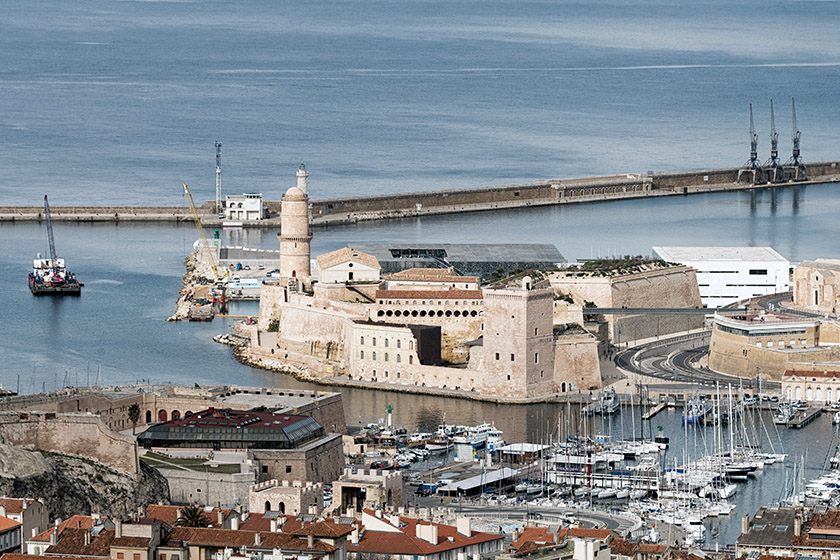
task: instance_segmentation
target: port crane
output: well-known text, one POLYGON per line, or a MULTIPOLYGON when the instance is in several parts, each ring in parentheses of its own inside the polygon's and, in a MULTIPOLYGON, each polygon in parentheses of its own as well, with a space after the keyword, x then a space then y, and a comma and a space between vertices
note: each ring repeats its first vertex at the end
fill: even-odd
POLYGON ((744 173, 750 174, 752 178, 751 183, 756 185, 761 179, 762 169, 758 157, 758 136, 755 129, 753 114, 752 104, 749 105, 750 119, 750 158, 746 163, 739 171, 737 181, 740 182, 741 178, 744 173))
POLYGON ((200 241, 208 263, 210 264, 216 286, 221 290, 221 302, 223 309, 226 303, 226 291, 228 279, 228 272, 226 269, 219 273, 218 264, 208 242, 191 194, 186 183, 181 182, 186 196, 193 219, 200 236, 200 241))
POLYGON ((776 183, 783 181, 784 177, 783 168, 778 156, 778 133, 776 133, 773 101, 771 98, 770 103, 771 127, 771 153, 770 158, 764 165, 769 169, 767 170, 769 182, 776 183))
POLYGON ((61 269, 58 264, 58 258, 56 254, 53 229, 52 224, 50 207, 48 201, 48 195, 44 194, 44 212, 47 231, 48 235, 50 264, 52 271, 52 278, 51 280, 53 284, 60 284, 64 282, 64 278, 61 269))
POLYGON ((793 146, 792 155, 786 166, 789 170, 791 178, 795 181, 802 181, 807 180, 807 176, 806 169, 801 157, 800 146, 800 141, 801 133, 797 126, 795 104, 795 99, 792 97, 792 117, 793 127, 792 142, 793 146))

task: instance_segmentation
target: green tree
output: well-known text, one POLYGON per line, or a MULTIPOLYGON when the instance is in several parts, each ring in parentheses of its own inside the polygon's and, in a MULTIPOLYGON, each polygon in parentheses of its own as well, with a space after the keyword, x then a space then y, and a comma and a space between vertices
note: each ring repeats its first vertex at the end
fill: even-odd
POLYGON ((132 433, 134 434, 136 429, 136 425, 139 420, 141 412, 138 404, 134 402, 128 409, 128 417, 132 425, 132 433))
POLYGON ((211 522, 208 516, 204 512, 203 508, 196 506, 186 506, 181 509, 181 516, 175 521, 175 526, 186 527, 205 527, 209 526, 211 522))

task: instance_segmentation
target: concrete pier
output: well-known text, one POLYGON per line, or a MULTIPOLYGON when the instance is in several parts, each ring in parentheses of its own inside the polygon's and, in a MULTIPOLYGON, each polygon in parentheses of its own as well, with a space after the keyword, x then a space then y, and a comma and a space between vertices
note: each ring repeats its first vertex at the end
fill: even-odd
MULTIPOLYGON (((549 179, 526 184, 388 194, 369 196, 315 200, 311 201, 311 226, 336 225, 365 221, 552 205, 602 202, 616 200, 737 191, 840 182, 840 161, 808 163, 809 181, 757 184, 737 182, 739 167, 669 173, 631 174, 565 179, 549 179)), ((134 207, 130 206, 88 207, 78 206, 68 207, 55 206, 51 208, 54 222, 183 222, 192 220, 188 207, 134 207)), ((39 206, 24 207, 0 206, 0 222, 42 221, 43 208, 39 206)), ((280 201, 266 201, 270 219, 242 222, 243 227, 280 228, 280 201)), ((213 201, 207 201, 197 210, 204 225, 210 227, 221 226, 225 221, 218 219, 213 201)))

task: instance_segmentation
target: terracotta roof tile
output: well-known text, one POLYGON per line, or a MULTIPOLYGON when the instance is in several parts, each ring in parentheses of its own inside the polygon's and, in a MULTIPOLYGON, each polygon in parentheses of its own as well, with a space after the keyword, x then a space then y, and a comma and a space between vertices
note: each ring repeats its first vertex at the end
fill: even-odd
MULTIPOLYGON (((59 524, 59 535, 67 528, 91 529, 94 525, 94 519, 92 516, 78 515, 74 515, 59 524)), ((53 532, 54 528, 52 527, 29 539, 29 542, 49 542, 51 533, 53 532)))
MULTIPOLYGON (((0 506, 5 507, 7 514, 15 514, 23 512, 23 507, 24 499, 18 498, 0 498, 0 506)), ((36 501, 33 499, 26 499, 27 507, 36 501)))
POLYGON ((510 547, 521 552, 523 551, 522 547, 529 543, 533 543, 539 546, 554 545, 554 537, 547 527, 525 527, 517 539, 510 543, 510 547))
MULTIPOLYGON (((7 553, 0 556, 0 560, 44 560, 44 555, 35 555, 15 553, 7 553)), ((50 555, 49 560, 79 560, 86 557, 68 555, 58 556, 54 556, 50 555)))
POLYGON ((21 526, 22 524, 9 518, 4 516, 0 516, 0 531, 5 531, 17 527, 21 526))
MULTIPOLYGON (((151 504, 146 507, 146 516, 163 522, 173 527, 178 518, 178 511, 182 506, 168 505, 163 505, 151 504)), ((209 520, 212 527, 219 528, 218 517, 219 508, 213 508, 212 511, 203 511, 209 520)), ((227 508, 221 509, 223 520, 227 520, 234 510, 227 508)))
POLYGON ((58 543, 47 548, 46 554, 51 555, 74 555, 100 557, 110 557, 110 547, 114 537, 115 531, 108 529, 102 531, 98 534, 94 535, 90 535, 90 540, 89 544, 85 544, 85 535, 90 534, 88 529, 81 529, 68 527, 61 531, 59 537, 58 543))
POLYGON ((118 538, 114 538, 111 543, 111 547, 130 548, 142 548, 149 547, 151 539, 144 537, 137 537, 123 536, 118 538))
POLYGON ((175 527, 170 533, 167 542, 172 546, 180 546, 180 542, 185 541, 191 545, 221 548, 229 547, 238 548, 243 546, 252 548, 267 549, 278 548, 288 550, 313 550, 329 552, 337 550, 337 548, 322 541, 315 541, 313 547, 309 549, 307 540, 297 538, 286 532, 260 532, 224 529, 175 527), (256 534, 260 535, 261 545, 256 545, 256 534))
POLYGON ((612 530, 608 529, 600 529, 578 528, 571 528, 569 532, 569 538, 592 538, 598 540, 606 540, 612 534, 612 530))
POLYGON ((291 528, 283 527, 283 532, 288 532, 297 535, 312 535, 318 537, 339 537, 348 535, 353 531, 354 527, 349 525, 342 525, 331 521, 323 520, 321 521, 307 523, 292 532, 291 528))
MULTIPOLYGON (((364 531, 358 545, 348 545, 348 550, 361 553, 368 553, 426 555, 496 540, 502 541, 504 536, 472 531, 470 538, 458 532, 456 527, 438 524, 438 542, 433 544, 416 537, 416 525, 421 521, 413 518, 400 517, 400 532, 370 531, 364 531)), ((429 522, 422 522, 423 525, 429 525, 429 522)))
POLYGON ((632 556, 636 551, 640 544, 636 542, 632 542, 619 538, 615 538, 609 544, 612 554, 628 556, 632 556))

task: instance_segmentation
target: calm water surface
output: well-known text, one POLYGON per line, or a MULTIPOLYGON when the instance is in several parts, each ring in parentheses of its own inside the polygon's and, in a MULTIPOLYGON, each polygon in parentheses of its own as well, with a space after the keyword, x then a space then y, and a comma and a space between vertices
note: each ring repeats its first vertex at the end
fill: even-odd
MULTIPOLYGON (((198 200, 214 195, 213 141, 223 141, 223 187, 226 193, 259 192, 278 200, 301 160, 309 165, 313 198, 512 183, 548 177, 737 166, 747 158, 747 105, 754 102, 763 158, 769 153, 769 98, 776 98, 782 159, 790 153, 790 98, 796 96, 805 160, 835 159, 840 109, 840 43, 835 39, 840 3, 764 0, 695 2, 453 1, 316 0, 302 4, 264 0, 172 2, 82 0, 78 2, 7 0, 0 44, 0 129, 3 139, 0 205, 39 204, 46 192, 53 204, 184 204, 180 182, 187 181, 198 200), (745 20, 755 29, 786 28, 759 40, 743 30, 745 20)), ((69 385, 157 382, 306 386, 290 378, 241 366, 210 337, 231 327, 225 318, 209 324, 168 323, 195 232, 191 226, 56 225, 57 249, 87 286, 81 298, 33 298, 25 285, 33 254, 47 251, 44 230, 36 224, 0 225, 0 384, 26 393, 69 385)), ((315 231, 314 255, 354 242, 553 242, 568 259, 611 254, 649 253, 652 244, 771 245, 792 260, 835 256, 840 198, 832 185, 797 189, 534 209, 365 224, 315 231)), ((513 441, 547 439, 562 412, 552 406, 511 407, 357 390, 344 390, 348 423, 376 421, 392 403, 397 422, 412 428, 454 423, 496 422, 513 441)), ((739 489, 740 513, 776 497, 785 469, 775 470, 739 489)), ((822 419, 808 428, 809 469, 819 469, 834 433, 822 419)), ((228 242, 276 249, 275 231, 230 232, 228 242)), ((679 438, 678 422, 670 412, 655 420, 679 438)), ((804 453, 803 440, 781 435, 791 454, 804 453)), ((731 543, 737 514, 720 539, 731 543)), ((232 313, 255 313, 255 304, 241 304, 232 313)))

